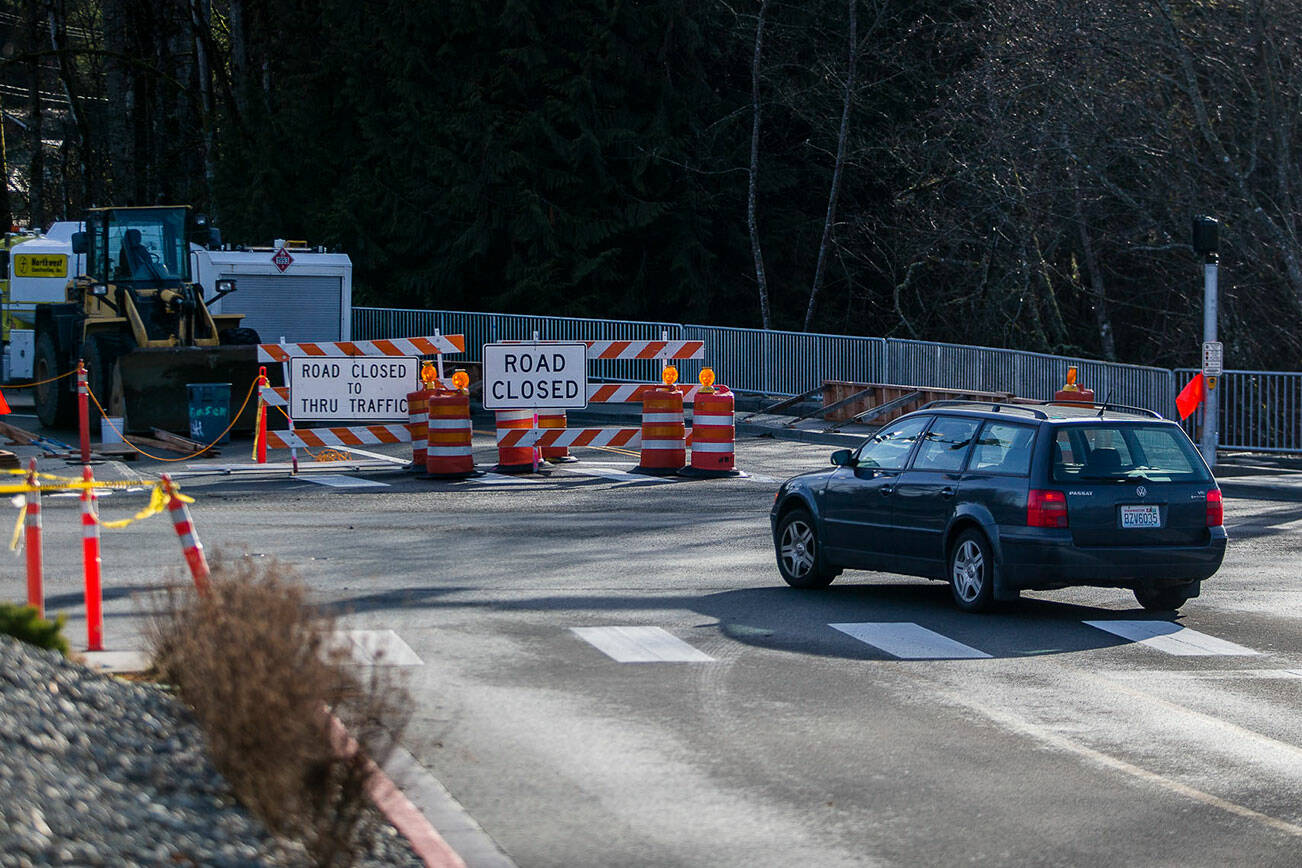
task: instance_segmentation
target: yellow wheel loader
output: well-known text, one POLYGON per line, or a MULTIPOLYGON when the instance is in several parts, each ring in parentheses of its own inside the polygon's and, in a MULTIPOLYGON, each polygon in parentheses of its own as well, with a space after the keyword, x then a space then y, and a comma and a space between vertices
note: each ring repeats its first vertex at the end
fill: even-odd
MULTIPOLYGON (((78 358, 85 360, 90 388, 109 415, 123 417, 128 431, 147 431, 154 428, 189 434, 189 383, 231 383, 232 417, 257 375, 257 332, 238 326, 243 314, 211 314, 207 305, 234 290, 234 281, 219 282, 216 296, 207 300, 191 276, 190 242, 218 247, 221 236, 187 206, 94 208, 86 215, 84 231, 72 234, 73 253, 85 255, 85 273, 68 281, 66 302, 38 306, 33 378, 38 384, 76 367, 78 358)), ((74 422, 76 411, 76 379, 74 375, 35 387, 36 413, 44 426, 65 426, 74 422)), ((257 397, 236 421, 236 429, 251 429, 257 397)), ((97 424, 99 413, 91 403, 92 424, 97 424)))

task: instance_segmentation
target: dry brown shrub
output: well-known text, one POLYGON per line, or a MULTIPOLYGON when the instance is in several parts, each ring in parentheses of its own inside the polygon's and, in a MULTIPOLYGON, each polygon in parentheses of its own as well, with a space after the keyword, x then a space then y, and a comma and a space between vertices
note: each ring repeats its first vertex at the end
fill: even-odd
POLYGON ((382 765, 405 727, 408 696, 392 667, 358 667, 336 637, 334 618, 308 604, 305 588, 289 568, 277 561, 218 555, 212 558, 212 593, 203 598, 181 583, 168 588, 154 608, 150 632, 154 666, 159 678, 175 685, 204 732, 214 764, 231 785, 237 798, 279 836, 300 843, 318 866, 352 865, 365 849, 374 825, 365 789, 374 763, 382 765), (337 738, 332 739, 329 714, 340 718, 361 747, 360 752, 341 751, 337 738))

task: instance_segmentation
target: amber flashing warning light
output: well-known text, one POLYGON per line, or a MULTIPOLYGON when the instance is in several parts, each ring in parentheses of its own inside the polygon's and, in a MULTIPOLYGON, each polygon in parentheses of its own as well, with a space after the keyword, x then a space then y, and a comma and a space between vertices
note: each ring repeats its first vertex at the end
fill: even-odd
POLYGON ((469 377, 465 370, 461 369, 457 369, 453 374, 451 379, 454 387, 458 390, 467 390, 470 381, 469 377))
POLYGON ((1084 389, 1077 384, 1077 370, 1076 366, 1070 366, 1067 373, 1066 382, 1054 395, 1054 401, 1059 402, 1065 401, 1090 403, 1094 401, 1094 393, 1092 389, 1084 389))
POLYGON ((672 365, 667 365, 662 372, 662 380, 665 386, 672 386, 678 381, 678 372, 676 367, 672 365))
POLYGON ((423 385, 428 389, 437 379, 437 374, 433 362, 428 361, 424 361, 421 368, 420 377, 423 385))
POLYGON ((698 376, 699 381, 702 387, 702 391, 708 394, 714 393, 715 372, 709 367, 703 367, 698 376))

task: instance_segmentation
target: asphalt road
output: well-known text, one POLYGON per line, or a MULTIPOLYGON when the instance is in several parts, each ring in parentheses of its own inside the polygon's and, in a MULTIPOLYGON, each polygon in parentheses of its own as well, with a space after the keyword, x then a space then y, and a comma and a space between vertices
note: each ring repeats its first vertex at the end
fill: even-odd
MULTIPOLYGON (((742 479, 667 482, 627 475, 635 456, 587 450, 581 463, 525 482, 489 476, 461 483, 422 482, 398 471, 343 473, 383 485, 348 489, 284 477, 185 476, 186 470, 247 460, 243 454, 178 465, 204 545, 291 564, 322 601, 345 613, 345 626, 388 641, 388 661, 400 664, 415 703, 404 745, 495 842, 500 854, 470 853, 470 864, 621 866, 891 865, 956 864, 1297 865, 1302 835, 1302 594, 1297 577, 1302 474, 1240 467, 1225 483, 1231 544, 1224 568, 1175 619, 1149 616, 1126 591, 1086 589, 1026 594, 1019 605, 991 615, 962 615, 939 582, 848 572, 824 592, 787 589, 775 569, 766 515, 779 479, 825 463, 832 446, 749 437, 737 443, 742 479), (1123 622, 1142 622, 1156 638, 1141 643, 1123 622), (659 662, 619 662, 631 653, 660 657, 659 662)), ((145 593, 181 565, 179 547, 165 519, 153 519, 104 535, 108 647, 139 648, 145 593)), ((76 499, 47 500, 48 608, 69 613, 68 635, 84 648, 76 499)), ((117 492, 101 502, 106 519, 138 510, 143 495, 117 492)), ((130 479, 160 465, 101 464, 100 475, 130 479)), ((13 560, 0 596, 22 597, 22 560, 13 560)), ((476 439, 480 463, 493 462, 491 441, 476 439)))

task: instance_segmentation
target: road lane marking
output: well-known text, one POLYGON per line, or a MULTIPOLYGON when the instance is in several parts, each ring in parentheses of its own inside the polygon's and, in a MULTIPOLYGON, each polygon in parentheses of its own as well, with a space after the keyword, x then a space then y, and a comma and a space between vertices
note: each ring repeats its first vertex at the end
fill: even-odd
POLYGON ((1097 620, 1082 622, 1088 625, 1174 656, 1239 656, 1260 655, 1258 651, 1202 633, 1169 621, 1133 620, 1097 620))
POLYGON ((997 709, 961 695, 950 692, 950 697, 955 703, 978 711, 997 723, 1014 732, 1019 732, 1050 746, 1073 753, 1098 765, 1115 770, 1209 806, 1246 819, 1295 837, 1302 837, 1302 827, 1284 820, 1219 797, 1088 746, 1033 722, 1001 709, 997 709))
POLYGON ((361 665, 407 666, 422 666, 424 661, 392 630, 369 630, 353 629, 338 631, 340 642, 340 649, 351 656, 355 662, 361 665))
POLYGON ((572 632, 618 662, 627 663, 662 662, 712 662, 714 659, 658 627, 634 626, 611 626, 603 627, 571 628, 572 632))
POLYGON ((990 654, 978 650, 911 622, 862 622, 852 623, 828 624, 833 628, 901 659, 970 659, 991 658, 990 654))
POLYGON ((389 487, 389 483, 363 479, 340 474, 323 474, 319 475, 305 475, 300 478, 310 482, 331 487, 352 489, 389 487))
POLYGON ((488 485, 521 485, 536 484, 544 480, 519 476, 490 472, 485 472, 482 476, 469 478, 465 481, 477 484, 488 485))

